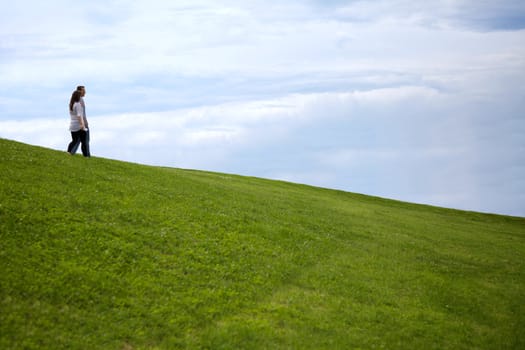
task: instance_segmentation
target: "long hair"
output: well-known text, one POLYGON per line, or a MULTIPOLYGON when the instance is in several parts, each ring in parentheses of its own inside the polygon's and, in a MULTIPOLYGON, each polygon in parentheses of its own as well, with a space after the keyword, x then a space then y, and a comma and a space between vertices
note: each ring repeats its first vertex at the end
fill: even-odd
POLYGON ((72 111, 73 109, 73 105, 75 102, 79 102, 81 97, 81 92, 78 90, 77 90, 72 93, 72 94, 69 105, 69 110, 72 111))

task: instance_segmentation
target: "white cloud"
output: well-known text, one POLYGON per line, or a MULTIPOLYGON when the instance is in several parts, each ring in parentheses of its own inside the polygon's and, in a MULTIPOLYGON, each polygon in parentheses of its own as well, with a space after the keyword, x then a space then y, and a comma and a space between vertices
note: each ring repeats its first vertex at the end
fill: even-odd
POLYGON ((218 3, 207 1, 93 1, 72 6, 61 0, 44 3, 25 0, 3 4, 0 22, 0 136, 63 150, 69 141, 66 106, 71 90, 80 83, 88 86, 88 114, 92 128, 92 148, 95 155, 139 162, 214 170, 285 179, 404 199, 483 210, 498 208, 505 212, 525 214, 524 191, 524 147, 525 55, 522 2, 429 1, 288 1, 270 4, 259 0, 244 2, 229 0, 218 3), (517 194, 504 199, 509 187, 517 194))
MULTIPOLYGON (((482 210, 491 206, 479 204, 486 199, 478 193, 482 190, 495 196, 502 184, 486 184, 486 178, 501 178, 501 175, 479 172, 478 150, 487 150, 479 136, 479 127, 472 124, 472 116, 446 115, 456 107, 465 106, 460 97, 424 87, 408 86, 404 87, 337 93, 295 94, 276 99, 234 103, 153 113, 130 113, 91 117, 92 137, 92 151, 94 155, 149 164, 232 172, 298 182, 426 203, 482 210), (419 111, 425 111, 427 115, 419 115, 419 111)), ((27 121, 0 121, 0 136, 64 150, 69 140, 66 123, 62 120, 35 119, 27 121)), ((511 154, 502 158, 509 146, 524 146, 518 131, 516 138, 490 140, 490 144, 501 147, 483 155, 484 162, 508 169, 516 162, 523 165, 523 159, 511 154)), ((524 187, 515 177, 523 172, 517 168, 517 173, 510 170, 505 174, 507 182, 524 187)), ((502 132, 515 131, 516 125, 523 128, 523 123, 503 125, 502 132)), ((482 128, 486 134, 482 137, 493 137, 494 133, 482 128)), ((514 213, 512 207, 505 212, 514 213)))
POLYGON ((30 144, 39 145, 56 149, 66 149, 66 146, 61 147, 63 143, 64 138, 62 130, 67 130, 68 124, 60 119, 32 119, 34 120, 12 121, 0 121, 0 137, 16 140, 30 144))
MULTIPOLYGON (((186 148, 212 144, 217 147, 227 145, 237 145, 242 142, 248 144, 261 141, 270 142, 282 132, 281 137, 285 138, 295 128, 318 122, 325 122, 330 119, 367 118, 363 113, 353 113, 359 108, 390 104, 399 103, 407 99, 423 99, 429 96, 436 96, 437 92, 431 89, 407 86, 407 87, 381 89, 363 92, 294 94, 275 99, 224 104, 162 112, 142 113, 128 113, 100 116, 94 116, 89 118, 91 128, 95 130, 93 137, 100 132, 102 142, 114 142, 108 150, 120 144, 124 147, 141 148, 149 144, 163 145, 167 147, 171 144, 186 148), (123 139, 117 135, 127 135, 123 139)), ((57 135, 57 130, 67 130, 67 119, 33 119, 17 121, 0 121, 1 136, 15 137, 24 141, 32 141, 45 146, 56 147, 58 137, 54 136, 51 141, 47 138, 49 134, 57 135)))

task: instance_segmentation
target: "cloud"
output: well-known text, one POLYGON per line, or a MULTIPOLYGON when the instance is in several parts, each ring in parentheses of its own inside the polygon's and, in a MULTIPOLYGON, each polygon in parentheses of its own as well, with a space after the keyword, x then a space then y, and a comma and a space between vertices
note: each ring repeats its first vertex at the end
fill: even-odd
MULTIPOLYGON (((319 17, 319 12, 301 2, 288 2, 269 6, 258 1, 242 4, 233 1, 218 5, 201 1, 194 4, 133 1, 124 6, 119 2, 94 2, 85 7, 79 6, 71 9, 62 1, 51 1, 49 6, 30 6, 22 12, 21 5, 9 5, 3 13, 2 48, 7 52, 0 68, 3 79, 0 87, 19 87, 36 81, 40 86, 53 87, 85 80, 87 85, 132 86, 152 87, 150 76, 163 82, 163 87, 174 88, 165 82, 208 77, 227 85, 226 92, 240 83, 249 88, 253 81, 260 87, 261 80, 294 83, 297 75, 315 77, 350 75, 365 72, 380 72, 390 77, 401 71, 417 78, 432 69, 463 68, 466 63, 475 65, 489 53, 493 55, 501 48, 506 54, 509 47, 508 36, 495 34, 491 37, 447 27, 440 30, 421 26, 419 22, 410 20, 413 11, 423 17, 448 18, 443 12, 466 12, 458 10, 434 10, 453 7, 450 2, 433 2, 429 5, 414 5, 405 1, 389 2, 344 2, 319 17), (370 17, 370 21, 354 23, 342 20, 345 12, 370 17), (38 31, 28 22, 39 23, 38 31), (55 21, 56 16, 63 17, 64 21, 55 21), (76 29, 64 32, 63 27, 76 29)), ((479 5, 476 13, 488 13, 492 7, 479 5)), ((514 57, 523 57, 523 48, 513 52, 514 57)), ((521 40, 522 35, 514 35, 514 45, 521 40)), ((500 6, 513 9, 517 6, 500 6)))
POLYGON ((521 1, 507 1, 499 2, 486 0, 480 1, 469 0, 467 1, 459 2, 454 18, 456 22, 464 23, 475 29, 486 31, 493 30, 519 30, 525 28, 525 4, 521 1))
POLYGON ((62 130, 67 130, 68 125, 64 120, 58 119, 32 119, 34 120, 14 121, 7 120, 7 121, 0 120, 0 137, 24 142, 35 145, 39 145, 56 149, 60 149, 64 139, 63 132, 62 130))
POLYGON ((522 2, 460 1, 302 1, 292 0, 276 3, 226 0, 219 4, 208 1, 93 1, 73 6, 61 0, 40 3, 26 0, 4 4, 0 17, 0 136, 63 150, 69 141, 67 105, 72 89, 79 84, 87 85, 88 116, 92 127, 92 148, 95 155, 144 163, 220 171, 282 179, 407 200, 481 210, 525 214, 524 160, 525 54, 522 2))
MULTIPOLYGON (((474 209, 492 208, 490 201, 494 198, 502 198, 509 188, 518 189, 513 206, 505 207, 506 213, 521 213, 519 197, 525 188, 522 180, 525 149, 522 137, 525 124, 521 119, 501 119, 497 127, 490 120, 492 116, 481 111, 487 106, 474 107, 463 97, 426 87, 402 86, 403 87, 332 93, 293 94, 279 98, 149 113, 129 113, 91 117, 93 155, 149 164, 220 171, 280 179, 412 201, 474 209), (456 108, 463 108, 463 117, 452 113, 456 108), (478 123, 481 115, 486 119, 486 125, 478 123), (490 179, 505 179, 504 184, 490 179), (508 149, 515 149, 518 153, 509 153, 508 149)), ((0 122, 0 136, 10 136, 20 140, 64 150, 69 139, 63 120, 32 121, 0 122)))
POLYGON ((525 28, 525 6, 522 1, 510 0, 499 2, 489 0, 479 1, 472 0, 454 1, 436 1, 415 2, 408 0, 351 1, 337 1, 311 1, 319 7, 332 10, 338 19, 357 23, 364 22, 392 21, 410 23, 433 28, 459 28, 479 31, 518 30, 525 28))

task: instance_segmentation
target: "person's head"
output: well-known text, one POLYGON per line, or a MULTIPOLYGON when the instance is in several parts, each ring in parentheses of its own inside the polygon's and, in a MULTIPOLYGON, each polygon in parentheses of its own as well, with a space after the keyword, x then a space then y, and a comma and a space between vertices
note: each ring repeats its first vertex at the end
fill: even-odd
POLYGON ((84 97, 86 92, 85 87, 83 86, 77 86, 77 91, 80 91, 81 93, 81 97, 84 97))
POLYGON ((69 110, 71 111, 73 110, 73 106, 75 102, 79 102, 82 95, 81 91, 77 90, 72 93, 72 94, 69 105, 69 110))

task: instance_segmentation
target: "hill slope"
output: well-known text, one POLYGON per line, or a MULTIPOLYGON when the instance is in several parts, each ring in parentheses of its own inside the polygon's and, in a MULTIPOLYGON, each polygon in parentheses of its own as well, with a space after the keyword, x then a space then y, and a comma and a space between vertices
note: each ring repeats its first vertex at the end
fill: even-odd
POLYGON ((525 219, 436 208, 275 181, 213 173, 153 167, 96 158, 89 159, 0 139, 0 349, 87 349, 260 348, 335 349, 362 348, 417 349, 525 348, 525 219))

